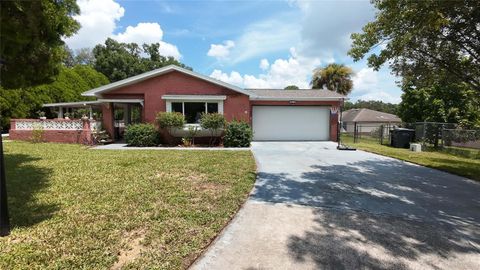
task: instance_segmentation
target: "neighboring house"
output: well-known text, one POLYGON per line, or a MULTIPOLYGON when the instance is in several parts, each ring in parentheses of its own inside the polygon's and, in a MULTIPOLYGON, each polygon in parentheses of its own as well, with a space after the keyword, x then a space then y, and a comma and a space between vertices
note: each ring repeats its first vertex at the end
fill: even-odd
POLYGON ((346 111, 342 113, 342 131, 350 133, 355 133, 355 126, 357 126, 358 132, 364 133, 368 133, 377 129, 382 125, 390 124, 391 125, 399 125, 402 121, 399 117, 393 114, 386 113, 378 111, 377 111, 364 108, 360 109, 351 109, 346 111))
MULTIPOLYGON (((101 112, 102 127, 116 140, 121 139, 124 127, 129 124, 139 122, 147 122, 154 123, 157 112, 178 112, 184 114, 188 124, 197 125, 200 116, 203 112, 223 114, 228 121, 235 120, 244 120, 251 124, 254 132, 254 140, 337 140, 338 108, 346 97, 328 90, 307 90, 245 89, 172 65, 135 76, 84 92, 82 96, 95 97, 97 101, 49 104, 44 105, 48 107, 54 107, 58 112, 58 117, 63 118, 63 113, 73 107, 79 107, 94 108, 101 112)), ((10 133, 15 133, 15 124, 10 133)))

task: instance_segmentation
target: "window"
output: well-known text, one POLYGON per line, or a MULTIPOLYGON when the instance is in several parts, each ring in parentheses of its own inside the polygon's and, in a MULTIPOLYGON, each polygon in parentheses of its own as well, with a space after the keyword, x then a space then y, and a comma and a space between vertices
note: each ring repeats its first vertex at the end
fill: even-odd
POLYGON ((200 119, 202 113, 217 113, 221 112, 219 103, 221 103, 223 109, 223 102, 201 102, 197 101, 187 102, 179 102, 175 101, 170 103, 170 108, 167 103, 167 111, 170 109, 171 112, 175 112, 182 113, 185 117, 186 123, 192 124, 193 123, 199 123, 200 119))
POLYGON ((181 102, 172 102, 171 107, 172 105, 172 112, 178 112, 183 114, 183 103, 181 102))

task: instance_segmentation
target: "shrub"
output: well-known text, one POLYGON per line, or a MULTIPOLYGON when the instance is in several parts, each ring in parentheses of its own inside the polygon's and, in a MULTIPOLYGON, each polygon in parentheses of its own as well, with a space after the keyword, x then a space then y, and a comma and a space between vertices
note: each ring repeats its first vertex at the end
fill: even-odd
POLYGON ((128 126, 125 131, 124 137, 127 144, 131 146, 138 146, 142 147, 149 146, 154 146, 158 144, 159 140, 159 134, 155 128, 153 124, 134 124, 128 126))
POLYGON ((217 131, 225 127, 226 123, 226 121, 223 115, 218 113, 202 113, 200 120, 200 124, 202 128, 210 130, 211 135, 210 142, 211 146, 214 142, 215 138, 214 136, 217 131))
POLYGON ((36 143, 38 143, 43 142, 43 138, 44 132, 43 126, 37 124, 35 125, 34 126, 31 135, 31 142, 36 143))
POLYGON ((161 112, 157 114, 156 120, 159 125, 161 129, 167 129, 167 130, 171 136, 174 128, 181 128, 185 125, 185 120, 184 116, 180 113, 176 112, 161 112))
POLYGON ((240 121, 233 121, 227 124, 223 141, 225 147, 249 147, 253 137, 253 132, 248 123, 240 121))

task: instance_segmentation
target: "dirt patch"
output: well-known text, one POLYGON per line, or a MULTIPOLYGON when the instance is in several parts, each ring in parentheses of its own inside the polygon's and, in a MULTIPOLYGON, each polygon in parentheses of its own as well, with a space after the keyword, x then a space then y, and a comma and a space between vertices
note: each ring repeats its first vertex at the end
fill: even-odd
POLYGON ((124 248, 120 250, 118 256, 118 261, 109 269, 116 270, 120 269, 125 265, 133 261, 140 256, 145 247, 140 243, 144 240, 146 232, 142 229, 136 230, 129 232, 125 235, 123 240, 124 248))

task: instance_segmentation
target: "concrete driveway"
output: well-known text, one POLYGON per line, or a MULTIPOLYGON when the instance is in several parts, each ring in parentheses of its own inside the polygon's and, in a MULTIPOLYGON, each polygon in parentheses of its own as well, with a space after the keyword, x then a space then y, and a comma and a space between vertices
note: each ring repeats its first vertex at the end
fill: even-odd
POLYGON ((361 151, 338 151, 332 142, 255 142, 252 148, 258 164, 258 178, 250 198, 231 223, 206 252, 191 268, 195 269, 480 269, 480 184, 467 179, 432 169, 361 151))

